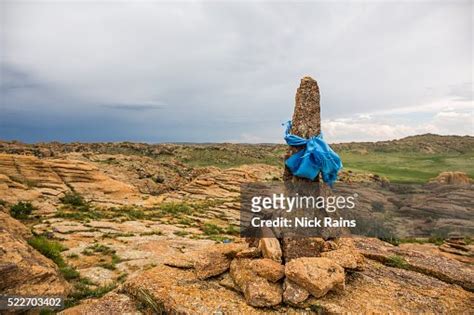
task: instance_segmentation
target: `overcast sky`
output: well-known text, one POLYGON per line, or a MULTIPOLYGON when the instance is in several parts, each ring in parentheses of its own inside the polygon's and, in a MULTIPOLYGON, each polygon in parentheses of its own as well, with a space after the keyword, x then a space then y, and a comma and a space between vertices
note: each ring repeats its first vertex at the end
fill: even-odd
POLYGON ((473 1, 391 2, 208 2, 65 1, 0 1, 0 139, 14 139, 30 142, 59 140, 64 141, 222 142, 282 142, 282 122, 291 118, 295 92, 301 77, 309 75, 318 81, 320 88, 324 137, 330 142, 391 139, 423 133, 474 135, 473 70, 473 1))

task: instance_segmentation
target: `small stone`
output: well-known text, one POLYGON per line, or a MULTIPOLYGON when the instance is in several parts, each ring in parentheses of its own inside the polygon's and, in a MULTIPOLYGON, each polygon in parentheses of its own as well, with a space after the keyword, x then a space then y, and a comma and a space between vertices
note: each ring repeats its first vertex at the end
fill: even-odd
POLYGON ((336 262, 345 269, 354 270, 363 270, 364 264, 364 257, 359 253, 357 249, 345 246, 344 246, 339 249, 331 251, 321 253, 321 256, 328 258, 336 262))
POLYGON ((188 269, 189 269, 193 268, 195 263, 191 259, 187 257, 183 254, 184 255, 174 256, 168 257, 164 262, 165 265, 177 268, 188 269))
POLYGON ((301 303, 305 301, 309 296, 310 295, 308 291, 291 281, 286 278, 283 286, 284 290, 283 297, 283 301, 288 304, 296 306, 301 303))
POLYGON ((251 247, 247 249, 240 252, 236 254, 236 258, 260 258, 262 254, 260 249, 256 247, 251 247))
POLYGON ((280 262, 282 261, 282 253, 279 241, 275 238, 264 238, 260 239, 258 248, 262 251, 262 255, 265 258, 271 259, 275 261, 280 262))
POLYGON ((230 274, 233 280, 243 293, 246 301, 250 305, 256 307, 268 307, 280 304, 282 300, 282 287, 277 283, 272 283, 256 274, 251 267, 251 259, 234 259, 231 264, 230 269, 230 274))
POLYGON ((282 288, 280 284, 268 282, 265 278, 257 277, 253 281, 249 282, 245 287, 243 291, 246 300, 249 305, 256 307, 269 307, 279 305, 282 301, 282 288))
POLYGON ((340 290, 344 290, 345 280, 344 269, 334 261, 330 259, 322 257, 304 257, 295 259, 286 264, 285 269, 285 273, 287 278, 308 291, 315 297, 321 297, 331 290, 335 289, 340 290))
POLYGON ((205 249, 197 255, 194 265, 196 276, 201 280, 206 279, 210 277, 216 276, 221 274, 228 270, 232 259, 234 258, 237 253, 246 248, 247 244, 238 244, 235 243, 231 244, 221 244, 215 245, 209 248, 205 249))
POLYGON ((285 269, 283 265, 273 260, 266 258, 260 259, 252 260, 250 264, 252 270, 260 276, 272 282, 276 282, 284 277, 285 273, 285 269))

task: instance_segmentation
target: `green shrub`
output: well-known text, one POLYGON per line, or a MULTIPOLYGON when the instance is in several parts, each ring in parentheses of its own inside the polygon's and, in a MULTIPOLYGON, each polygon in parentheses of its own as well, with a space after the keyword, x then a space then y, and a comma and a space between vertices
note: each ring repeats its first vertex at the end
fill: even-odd
POLYGON ((99 244, 95 244, 90 246, 89 246, 81 253, 88 255, 90 255, 94 253, 101 253, 105 255, 111 255, 115 253, 115 250, 114 250, 109 247, 105 245, 99 244))
POLYGON ((144 232, 143 232, 138 235, 143 236, 159 235, 163 235, 163 232, 159 230, 152 230, 154 231, 144 232))
POLYGON ((21 201, 16 204, 10 207, 10 212, 11 216, 17 219, 27 219, 34 209, 33 205, 29 202, 28 202, 21 201))
POLYGON ((205 223, 202 229, 205 235, 214 235, 223 233, 224 231, 222 228, 214 224, 209 223, 205 223))
POLYGON ((229 225, 225 231, 226 234, 233 235, 239 235, 240 233, 240 229, 234 225, 229 225))
POLYGON ((146 215, 143 211, 134 209, 128 209, 130 210, 126 210, 123 214, 129 218, 131 220, 138 220, 145 219, 146 215))
POLYGON ((65 302, 65 308, 71 307, 78 304, 82 299, 91 298, 99 298, 116 288, 115 284, 97 287, 95 288, 91 288, 89 283, 85 283, 82 281, 77 281, 74 286, 74 290, 68 297, 65 302))
POLYGON ((180 231, 176 231, 172 233, 175 234, 175 235, 183 237, 189 234, 189 232, 182 230, 178 230, 180 231))
POLYGON ((66 265, 61 255, 62 250, 63 251, 67 249, 60 243, 56 241, 50 240, 43 236, 36 236, 28 240, 28 244, 37 250, 42 254, 48 258, 52 260, 60 267, 64 267, 66 265))
POLYGON ((393 255, 388 257, 386 263, 384 263, 388 266, 404 269, 408 269, 409 265, 407 261, 402 257, 398 255, 393 255))
POLYGON ((191 214, 192 212, 192 208, 188 205, 184 203, 179 203, 171 202, 169 203, 164 203, 159 206, 160 210, 164 213, 173 215, 180 214, 191 214))
POLYGON ((112 263, 102 263, 98 265, 101 267, 109 270, 116 270, 116 265, 112 263))
POLYGON ((66 280, 69 280, 78 279, 80 276, 79 272, 73 267, 67 265, 63 267, 60 267, 60 271, 63 276, 66 280))
POLYGON ((58 266, 61 273, 66 280, 78 279, 80 275, 78 271, 73 267, 68 265, 61 256, 61 252, 67 249, 67 248, 57 241, 49 240, 43 236, 36 236, 28 240, 28 244, 37 250, 43 255, 50 259, 58 266))
POLYGON ((54 216, 54 217, 58 218, 75 219, 73 220, 84 221, 90 219, 100 219, 105 217, 105 213, 98 211, 88 210, 90 211, 72 212, 67 212, 62 210, 58 210, 54 216))
POLYGON ((90 207, 89 203, 85 200, 82 196, 75 192, 69 192, 59 199, 64 204, 69 206, 72 208, 83 211, 88 211, 90 207))

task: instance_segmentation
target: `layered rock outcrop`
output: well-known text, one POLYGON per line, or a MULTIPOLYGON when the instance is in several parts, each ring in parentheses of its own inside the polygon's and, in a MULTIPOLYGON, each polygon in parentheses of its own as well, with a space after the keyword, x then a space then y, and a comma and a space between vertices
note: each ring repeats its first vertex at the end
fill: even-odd
POLYGON ((71 287, 60 274, 58 268, 53 262, 42 255, 30 246, 25 239, 32 236, 28 229, 4 212, 0 210, 0 293, 12 295, 53 295, 66 296, 70 291, 71 287))

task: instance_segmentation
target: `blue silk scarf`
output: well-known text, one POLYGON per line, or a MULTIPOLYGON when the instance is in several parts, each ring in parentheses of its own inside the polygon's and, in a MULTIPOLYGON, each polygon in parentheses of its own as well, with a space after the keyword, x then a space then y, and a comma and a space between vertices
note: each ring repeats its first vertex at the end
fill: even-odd
POLYGON ((340 158, 323 139, 322 134, 307 139, 291 134, 290 132, 292 125, 290 120, 286 124, 285 138, 286 143, 291 146, 304 146, 304 148, 290 156, 285 163, 294 176, 306 178, 312 180, 314 180, 318 175, 321 172, 324 183, 325 182, 332 186, 337 179, 338 172, 343 166, 340 158))

